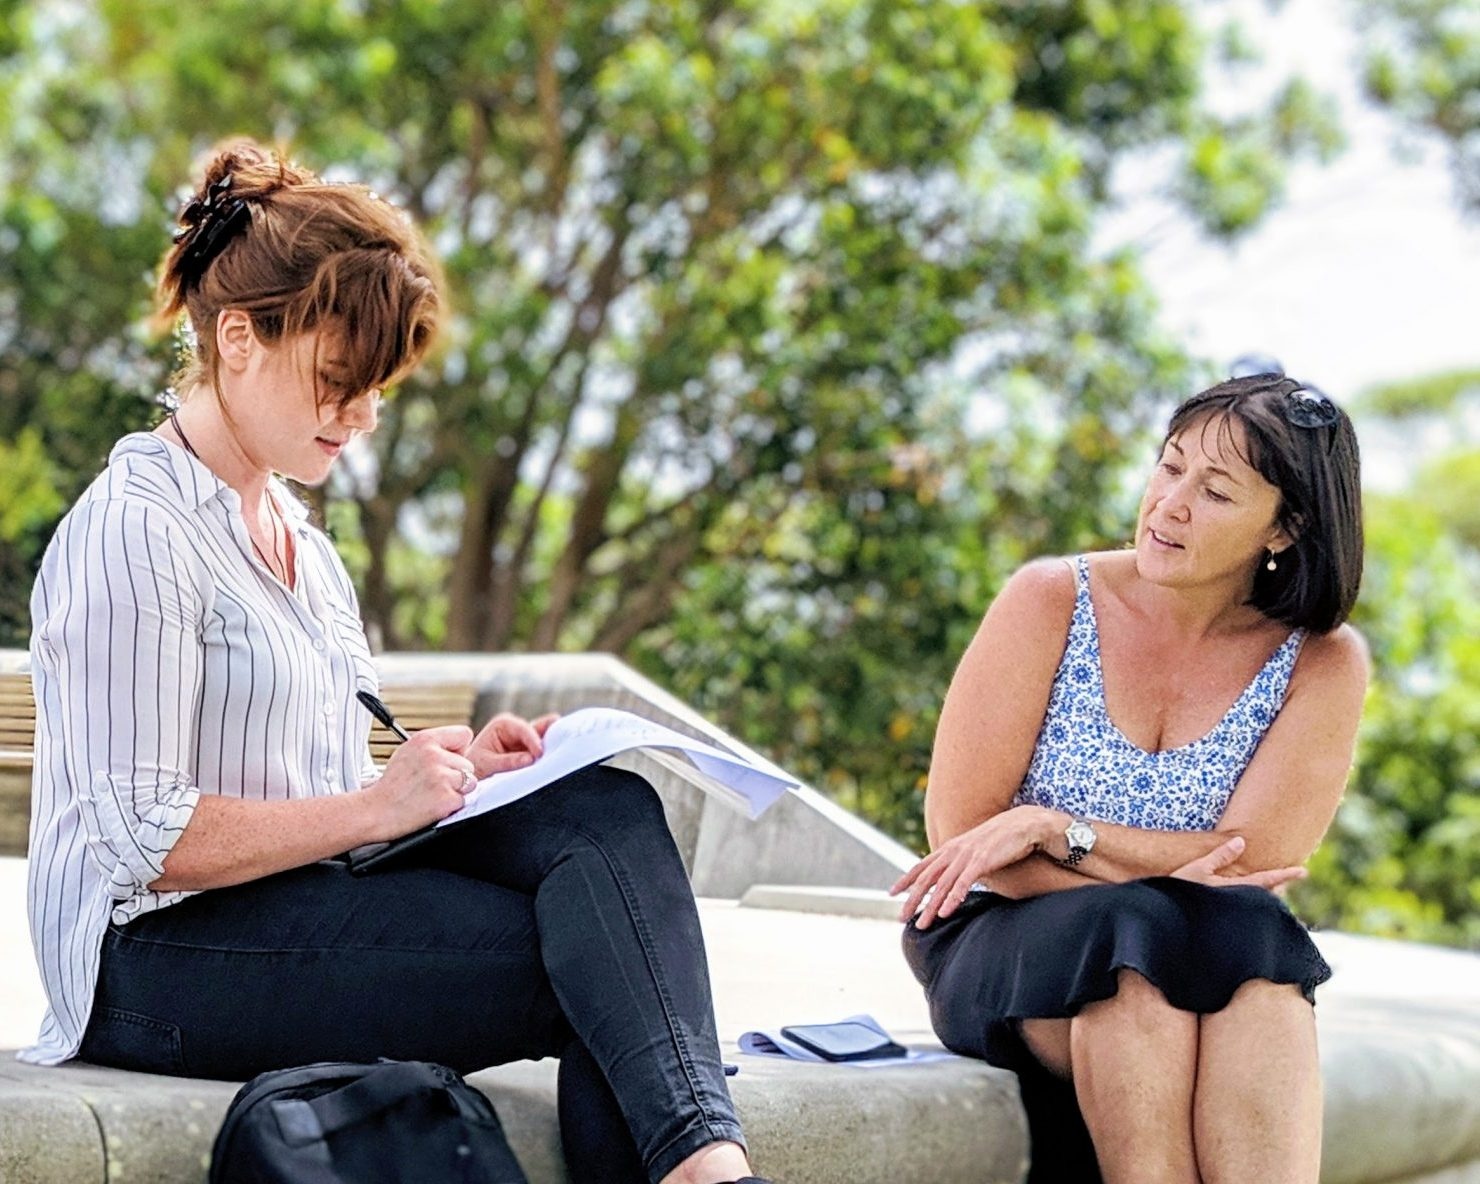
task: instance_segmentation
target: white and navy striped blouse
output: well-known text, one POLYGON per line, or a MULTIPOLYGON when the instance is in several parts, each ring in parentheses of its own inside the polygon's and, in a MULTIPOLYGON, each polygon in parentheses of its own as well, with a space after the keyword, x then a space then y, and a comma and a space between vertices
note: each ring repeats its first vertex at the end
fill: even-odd
POLYGON ((76 1054, 90 1014, 106 927, 182 900, 191 893, 150 891, 202 792, 259 800, 298 798, 355 789, 374 776, 368 745, 370 717, 353 697, 357 688, 375 689, 376 677, 350 581, 328 538, 307 522, 307 509, 274 479, 272 489, 296 542, 296 578, 291 592, 262 565, 246 532, 239 495, 202 463, 157 435, 136 432, 118 441, 104 470, 63 519, 44 557, 32 596, 31 667, 37 705, 28 902, 33 941, 49 1005, 37 1044, 19 1054, 21 1060, 54 1065, 76 1054))

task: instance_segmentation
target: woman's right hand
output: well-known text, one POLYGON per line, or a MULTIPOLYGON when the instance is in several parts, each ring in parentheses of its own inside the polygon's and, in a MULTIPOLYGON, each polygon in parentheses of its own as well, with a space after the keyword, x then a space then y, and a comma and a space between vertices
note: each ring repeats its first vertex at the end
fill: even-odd
POLYGON ((1302 865, 1241 874, 1225 874, 1221 871, 1238 860, 1245 848, 1243 836, 1235 835, 1208 854, 1191 861, 1171 873, 1173 877, 1214 886, 1253 886, 1274 890, 1288 883, 1305 877, 1307 871, 1302 865))
POLYGON ((378 841, 398 838, 441 820, 461 807, 466 793, 476 784, 472 761, 465 755, 474 738, 470 727, 452 725, 424 729, 415 733, 394 751, 380 778, 363 791, 373 804, 378 841))

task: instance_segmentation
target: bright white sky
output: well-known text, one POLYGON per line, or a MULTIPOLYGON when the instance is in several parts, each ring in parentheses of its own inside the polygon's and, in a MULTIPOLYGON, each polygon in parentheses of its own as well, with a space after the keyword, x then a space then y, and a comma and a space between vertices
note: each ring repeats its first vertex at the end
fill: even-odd
MULTIPOLYGON (((1233 248, 1211 244, 1180 219, 1167 228, 1165 206, 1150 198, 1136 199, 1107 226, 1106 243, 1150 240, 1142 265, 1162 300, 1164 322, 1193 352, 1222 362, 1254 349, 1275 354, 1289 373, 1323 387, 1340 400, 1376 382, 1480 364, 1480 338, 1474 323, 1480 304, 1480 219, 1467 221, 1460 214, 1444 152, 1435 143, 1419 144, 1417 158, 1394 153, 1401 131, 1391 119, 1361 99, 1352 0, 1290 0, 1275 9, 1260 0, 1231 0, 1204 8, 1218 15, 1238 13, 1274 76, 1296 72, 1340 102, 1348 147, 1331 165, 1299 165, 1292 172, 1286 202, 1233 248)), ((1369 478, 1381 484, 1396 483, 1401 449, 1369 438, 1369 478)))

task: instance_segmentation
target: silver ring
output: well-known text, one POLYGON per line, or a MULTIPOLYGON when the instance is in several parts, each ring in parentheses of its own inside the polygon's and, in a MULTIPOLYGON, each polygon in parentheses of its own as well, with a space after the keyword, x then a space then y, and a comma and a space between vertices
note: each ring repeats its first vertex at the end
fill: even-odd
POLYGON ((470 770, 462 770, 462 780, 459 791, 465 794, 471 790, 476 784, 476 779, 474 775, 470 770))

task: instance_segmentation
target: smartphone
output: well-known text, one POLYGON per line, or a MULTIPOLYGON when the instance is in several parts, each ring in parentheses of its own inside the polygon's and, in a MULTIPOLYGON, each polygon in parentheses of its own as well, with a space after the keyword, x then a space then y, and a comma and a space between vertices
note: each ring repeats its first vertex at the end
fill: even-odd
POLYGON ((781 1028, 782 1035, 828 1061, 841 1062, 869 1059, 905 1057, 908 1049, 866 1025, 855 1020, 829 1024, 803 1025, 781 1028))

